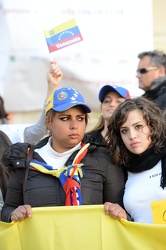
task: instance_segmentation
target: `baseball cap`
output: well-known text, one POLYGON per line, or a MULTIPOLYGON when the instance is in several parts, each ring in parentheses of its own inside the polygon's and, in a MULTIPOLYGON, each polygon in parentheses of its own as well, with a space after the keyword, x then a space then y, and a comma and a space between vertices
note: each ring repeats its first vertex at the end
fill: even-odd
POLYGON ((72 107, 79 105, 83 107, 86 113, 90 113, 91 111, 91 109, 86 105, 83 97, 76 89, 67 87, 65 88, 61 88, 57 90, 54 91, 48 99, 46 104, 46 108, 45 112, 46 114, 49 110, 53 109, 54 111, 61 112, 71 108, 72 107))
POLYGON ((113 86, 109 85, 106 85, 102 87, 99 93, 99 98, 100 102, 104 102, 103 101, 107 93, 112 92, 116 92, 122 97, 126 99, 131 97, 130 96, 130 95, 128 90, 122 87, 121 87, 114 85, 113 86))

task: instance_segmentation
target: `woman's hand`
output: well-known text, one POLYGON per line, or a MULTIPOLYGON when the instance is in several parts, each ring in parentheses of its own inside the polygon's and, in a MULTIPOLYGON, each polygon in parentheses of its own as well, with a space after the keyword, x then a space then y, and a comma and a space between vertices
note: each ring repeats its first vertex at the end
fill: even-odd
POLYGON ((127 215, 124 209, 118 204, 110 203, 111 202, 106 202, 104 205, 104 209, 106 214, 108 215, 112 215, 110 216, 116 219, 120 219, 122 218, 127 219, 127 215))
POLYGON ((50 68, 48 73, 47 74, 47 79, 48 85, 47 90, 47 94, 46 101, 52 93, 54 91, 59 88, 60 83, 63 77, 63 74, 57 64, 56 61, 51 61, 50 64, 50 68))
POLYGON ((31 210, 31 206, 29 205, 23 205, 21 206, 20 206, 13 211, 11 215, 11 221, 21 221, 25 219, 26 218, 31 218, 32 215, 31 210))

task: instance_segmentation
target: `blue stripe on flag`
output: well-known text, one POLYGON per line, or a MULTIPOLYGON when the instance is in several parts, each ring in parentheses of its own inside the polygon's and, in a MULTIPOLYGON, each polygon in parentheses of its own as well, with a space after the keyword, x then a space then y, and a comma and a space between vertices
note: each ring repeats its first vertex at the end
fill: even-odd
POLYGON ((72 37, 72 36, 80 34, 80 30, 79 30, 78 26, 76 26, 70 29, 65 30, 59 33, 52 37, 48 38, 46 38, 46 43, 47 41, 48 46, 52 44, 56 44, 54 43, 59 42, 62 40, 72 37))

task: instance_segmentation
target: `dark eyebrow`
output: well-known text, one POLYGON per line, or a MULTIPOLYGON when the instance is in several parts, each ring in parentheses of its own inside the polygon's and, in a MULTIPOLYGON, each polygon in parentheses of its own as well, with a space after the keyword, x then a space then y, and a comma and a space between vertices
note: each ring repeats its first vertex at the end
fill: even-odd
MULTIPOLYGON (((72 114, 68 114, 62 113, 64 114, 59 114, 58 117, 62 117, 65 116, 70 117, 71 115, 72 114)), ((76 115, 76 117, 84 116, 86 114, 83 113, 81 114, 76 115)))
POLYGON ((108 98, 108 99, 112 99, 111 98, 110 96, 106 96, 104 99, 104 100, 108 98))
POLYGON ((58 114, 58 117, 65 116, 71 116, 68 114, 62 113, 64 114, 58 114))
MULTIPOLYGON (((136 125, 140 123, 140 122, 144 122, 143 121, 139 121, 135 123, 132 125, 136 125)), ((122 126, 121 126, 120 128, 127 128, 122 126)))
MULTIPOLYGON (((111 96, 107 96, 103 99, 105 100, 107 98, 112 99, 112 97, 111 96)), ((119 95, 120 96, 116 96, 113 98, 121 98, 126 99, 124 98, 123 97, 119 95)))

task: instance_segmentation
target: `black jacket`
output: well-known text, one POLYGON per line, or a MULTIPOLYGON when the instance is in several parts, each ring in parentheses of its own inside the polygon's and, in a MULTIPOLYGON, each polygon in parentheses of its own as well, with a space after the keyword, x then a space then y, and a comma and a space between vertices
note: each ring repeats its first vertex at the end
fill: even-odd
POLYGON ((152 82, 152 84, 149 90, 146 91, 143 96, 153 101, 158 105, 161 110, 162 110, 166 109, 166 77, 162 77, 160 78, 159 78, 152 82))
POLYGON ((87 132, 87 134, 92 136, 95 140, 97 142, 100 144, 105 144, 105 140, 101 133, 103 131, 101 130, 93 130, 95 131, 87 132))
MULTIPOLYGON (((6 165, 10 165, 11 170, 8 188, 4 205, 2 211, 2 221, 10 222, 10 216, 12 211, 20 205, 27 204, 31 205, 33 207, 56 206, 61 206, 65 205, 65 193, 58 178, 37 171, 29 170, 28 177, 26 183, 25 192, 23 195, 23 186, 25 175, 25 168, 26 154, 28 145, 24 143, 16 143, 7 150, 4 155, 4 161, 6 165)), ((122 204, 125 181, 123 170, 119 167, 113 165, 110 157, 107 153, 105 148, 96 143, 91 142, 86 155, 81 162, 84 164, 81 169, 84 169, 86 173, 81 180, 81 189, 83 205, 102 204, 107 201, 122 204)), ((77 151, 69 157, 65 165, 67 166, 71 164, 77 152, 77 151)), ((36 147, 38 148, 45 145, 48 141, 48 137, 39 143, 36 147)), ((44 162, 44 160, 34 151, 33 158, 44 162)), ((86 143, 91 141, 91 137, 86 135, 83 141, 86 143)))

